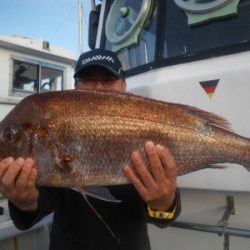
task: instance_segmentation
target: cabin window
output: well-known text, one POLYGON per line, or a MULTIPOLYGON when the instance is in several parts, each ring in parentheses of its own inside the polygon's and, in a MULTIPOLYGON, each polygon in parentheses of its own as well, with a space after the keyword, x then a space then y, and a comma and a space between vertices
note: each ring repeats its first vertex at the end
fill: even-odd
POLYGON ((13 59, 13 86, 12 91, 14 95, 23 94, 30 94, 44 92, 48 91, 63 90, 63 70, 58 69, 39 63, 27 62, 13 59))
POLYGON ((40 91, 42 92, 51 91, 62 90, 63 82, 63 72, 59 70, 47 67, 41 67, 41 84, 40 91))
MULTIPOLYGON (((250 15, 250 0, 241 0, 237 8, 237 13, 233 13, 223 16, 226 10, 217 13, 217 18, 212 11, 208 11, 204 14, 200 14, 200 20, 196 15, 184 11, 181 7, 182 5, 187 7, 192 5, 188 5, 187 1, 174 0, 172 1, 167 1, 165 8, 165 23, 164 46, 164 58, 167 58, 183 56, 191 56, 201 52, 210 51, 210 55, 214 53, 219 49, 230 50, 230 46, 242 44, 250 40, 250 31, 249 27, 250 23, 249 19, 250 15), (175 2, 183 4, 179 6, 175 2)), ((229 1, 235 9, 237 2, 233 1, 229 1)), ((210 2, 204 2, 204 6, 210 2)), ((215 0, 213 4, 217 4, 215 0)))
POLYGON ((14 60, 14 64, 13 81, 13 91, 35 92, 37 92, 38 88, 39 70, 39 69, 38 65, 36 65, 19 61, 14 60))

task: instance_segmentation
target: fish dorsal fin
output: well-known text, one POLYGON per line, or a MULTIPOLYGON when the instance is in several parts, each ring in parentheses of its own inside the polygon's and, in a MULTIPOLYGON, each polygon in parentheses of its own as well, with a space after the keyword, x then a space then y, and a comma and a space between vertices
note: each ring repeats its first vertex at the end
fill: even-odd
POLYGON ((168 102, 138 95, 132 93, 126 92, 122 92, 118 90, 102 89, 98 89, 96 90, 78 90, 81 92, 101 93, 112 96, 114 93, 118 96, 125 98, 129 103, 131 99, 132 100, 136 99, 137 100, 149 102, 149 103, 154 102, 154 104, 162 105, 166 107, 167 109, 167 106, 172 107, 182 112, 185 112, 196 117, 201 119, 205 122, 207 122, 223 128, 232 131, 230 127, 230 123, 224 118, 216 114, 200 109, 196 107, 183 104, 168 102))
POLYGON ((231 130, 231 126, 229 122, 224 118, 216 114, 203 110, 202 110, 198 108, 186 105, 183 106, 186 106, 188 112, 198 117, 203 120, 207 121, 207 122, 223 128, 229 130, 231 130))

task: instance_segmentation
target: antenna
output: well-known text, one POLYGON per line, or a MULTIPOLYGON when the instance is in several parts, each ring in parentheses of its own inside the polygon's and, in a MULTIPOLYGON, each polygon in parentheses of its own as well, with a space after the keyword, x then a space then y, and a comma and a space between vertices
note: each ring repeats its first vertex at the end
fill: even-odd
POLYGON ((83 20, 82 16, 83 18, 82 12, 83 14, 83 6, 81 2, 81 0, 78 0, 78 13, 79 29, 79 53, 82 54, 83 52, 83 20))
POLYGON ((96 10, 96 7, 95 0, 91 0, 91 8, 92 10, 96 10))

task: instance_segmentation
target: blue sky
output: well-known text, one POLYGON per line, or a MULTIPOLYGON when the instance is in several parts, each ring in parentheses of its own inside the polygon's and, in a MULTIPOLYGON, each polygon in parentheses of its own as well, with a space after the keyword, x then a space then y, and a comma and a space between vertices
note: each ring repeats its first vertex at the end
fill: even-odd
MULTIPOLYGON (((78 4, 78 0, 4 0, 0 0, 0 35, 5 35, 9 36, 16 35, 21 35, 36 39, 42 39, 47 41, 56 46, 65 48, 71 50, 77 57, 79 54, 79 47, 78 4)), ((88 20, 88 15, 91 7, 90 0, 81 0, 84 12, 83 19, 83 40, 84 50, 89 50, 87 46, 88 20)))

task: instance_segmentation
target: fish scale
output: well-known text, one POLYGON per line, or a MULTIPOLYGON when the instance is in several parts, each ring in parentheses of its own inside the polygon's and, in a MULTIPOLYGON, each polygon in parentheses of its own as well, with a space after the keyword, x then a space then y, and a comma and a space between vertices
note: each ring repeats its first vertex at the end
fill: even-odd
POLYGON ((144 149, 145 142, 149 140, 169 148, 177 164, 179 176, 221 163, 237 163, 250 170, 250 143, 248 139, 236 134, 229 130, 228 122, 223 118, 209 112, 185 105, 165 102, 118 91, 98 90, 66 90, 32 95, 23 99, 0 123, 0 159, 10 156, 17 157, 32 157, 35 161, 35 165, 38 170, 38 185, 65 187, 86 186, 96 186, 126 184, 128 180, 123 172, 124 165, 131 164, 131 153, 136 150, 140 151, 149 168, 144 149))

